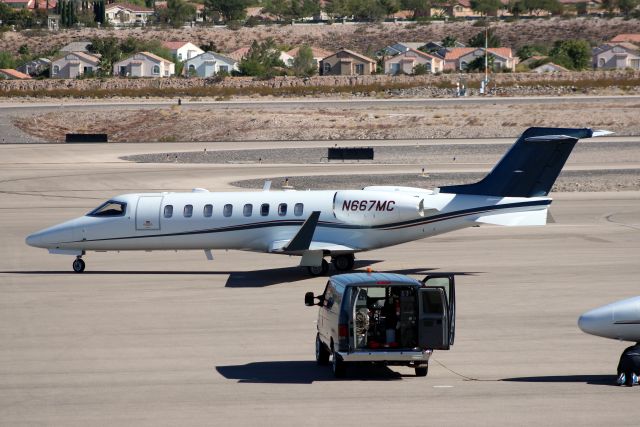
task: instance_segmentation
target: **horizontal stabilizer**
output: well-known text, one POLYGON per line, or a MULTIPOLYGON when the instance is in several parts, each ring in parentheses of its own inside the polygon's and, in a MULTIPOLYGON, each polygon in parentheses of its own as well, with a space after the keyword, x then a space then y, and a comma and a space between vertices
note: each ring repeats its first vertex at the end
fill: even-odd
POLYGON ((486 224, 489 224, 505 226, 521 226, 544 225, 546 224, 547 216, 547 208, 521 212, 516 212, 500 213, 482 216, 476 219, 475 222, 486 224))

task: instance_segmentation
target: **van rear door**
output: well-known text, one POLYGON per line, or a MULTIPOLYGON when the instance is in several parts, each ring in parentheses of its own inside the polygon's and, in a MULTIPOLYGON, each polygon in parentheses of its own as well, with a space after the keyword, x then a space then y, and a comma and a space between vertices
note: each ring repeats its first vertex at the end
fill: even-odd
POLYGON ((448 350, 454 341, 455 333, 455 288, 454 275, 441 274, 427 275, 422 281, 423 286, 419 291, 419 307, 418 324, 419 346, 423 348, 433 349, 448 350))

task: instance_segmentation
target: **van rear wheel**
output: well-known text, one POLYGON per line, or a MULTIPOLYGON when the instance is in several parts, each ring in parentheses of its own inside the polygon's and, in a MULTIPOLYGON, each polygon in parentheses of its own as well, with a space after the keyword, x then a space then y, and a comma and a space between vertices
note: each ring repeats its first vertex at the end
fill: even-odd
POLYGON ((345 363, 335 350, 332 353, 332 370, 335 378, 344 378, 346 375, 346 365, 345 363))
POLYGON ((425 366, 421 366, 415 367, 415 375, 418 377, 426 377, 428 373, 428 365, 423 365, 425 366))
POLYGON ((315 349, 316 361, 318 365, 328 365, 329 361, 330 354, 327 348, 322 342, 319 337, 319 333, 316 337, 315 349))

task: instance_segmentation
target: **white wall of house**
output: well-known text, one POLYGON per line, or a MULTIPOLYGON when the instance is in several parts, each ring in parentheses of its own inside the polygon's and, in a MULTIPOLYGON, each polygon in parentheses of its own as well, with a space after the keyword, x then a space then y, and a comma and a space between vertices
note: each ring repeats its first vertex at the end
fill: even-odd
POLYGON ((160 60, 148 56, 143 53, 137 53, 130 57, 118 62, 114 63, 113 68, 113 76, 132 77, 169 77, 175 74, 175 64, 165 60, 160 60))
POLYGON ((230 58, 210 52, 207 52, 186 61, 185 60, 183 72, 186 75, 193 75, 194 72, 199 77, 211 77, 221 72, 231 73, 234 71, 238 71, 238 62, 230 58))
POLYGON ((50 72, 50 78, 75 78, 81 75, 98 71, 98 60, 94 61, 90 61, 80 56, 73 53, 69 53, 63 57, 56 60, 51 63, 50 72))
POLYGON ((606 50, 594 55, 593 60, 594 67, 600 69, 619 69, 632 68, 636 70, 640 70, 640 52, 634 52, 623 47, 619 46, 614 46, 610 49, 606 50))
POLYGON ((117 26, 124 26, 145 25, 150 17, 155 12, 151 11, 147 12, 130 10, 117 4, 109 6, 105 9, 105 16, 112 25, 117 26))
POLYGON ((386 60, 384 64, 385 74, 389 74, 393 75, 402 73, 407 74, 413 74, 415 67, 420 64, 425 66, 429 72, 433 73, 442 72, 442 61, 428 56, 422 55, 413 51, 408 51, 390 58, 386 60))
POLYGON ((171 51, 177 59, 177 60, 183 62, 187 60, 195 57, 204 53, 204 51, 197 46, 189 42, 179 48, 171 51))

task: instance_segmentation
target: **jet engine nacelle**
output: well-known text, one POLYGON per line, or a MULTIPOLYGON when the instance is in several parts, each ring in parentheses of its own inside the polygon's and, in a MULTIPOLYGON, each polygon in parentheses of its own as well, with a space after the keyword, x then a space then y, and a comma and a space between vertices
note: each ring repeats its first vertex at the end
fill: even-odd
POLYGON ((334 198, 334 214, 338 220, 358 225, 378 225, 398 221, 415 219, 424 216, 424 198, 404 194, 397 192, 370 191, 358 190, 337 191, 334 198))

